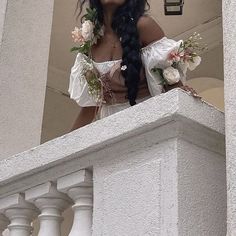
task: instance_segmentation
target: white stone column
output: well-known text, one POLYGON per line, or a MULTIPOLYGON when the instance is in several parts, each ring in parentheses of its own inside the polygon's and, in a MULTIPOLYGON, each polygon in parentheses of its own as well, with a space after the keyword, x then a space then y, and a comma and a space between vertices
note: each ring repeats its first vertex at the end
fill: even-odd
POLYGON ((227 207, 227 232, 228 236, 236 236, 236 91, 236 37, 236 1, 227 0, 223 0, 223 25, 224 47, 224 81, 225 111, 226 133, 226 148, 227 170, 227 207))
POLYGON ((0 2, 0 108, 0 128, 1 132, 0 141, 0 159, 2 159, 33 147, 40 144, 41 131, 46 85, 48 65, 49 50, 53 11, 53 6, 54 0, 28 1, 24 0, 20 1, 2 0, 0 2))
POLYGON ((72 228, 70 232, 69 236, 92 236, 92 223, 93 201, 93 193, 92 180, 92 176, 90 172, 86 170, 82 170, 58 179, 58 189, 66 193, 73 199, 75 204, 73 206, 74 214, 74 218, 72 228))
POLYGON ((26 191, 26 199, 34 204, 40 209, 41 213, 39 216, 40 228, 38 236, 61 236, 61 223, 63 219, 62 213, 71 203, 72 205, 71 199, 67 197, 64 193, 58 192, 55 185, 50 182, 43 184, 26 191))
POLYGON ((38 209, 32 204, 26 201, 25 200, 23 195, 21 194, 16 194, 11 196, 4 198, 0 200, 0 210, 3 211, 7 218, 9 219, 10 223, 8 226, 9 232, 9 236, 30 236, 32 231, 31 223, 38 213, 38 209))
POLYGON ((6 229, 9 223, 9 220, 2 214, 0 214, 0 236, 2 236, 3 231, 6 229))
POLYGON ((5 17, 6 12, 7 0, 1 0, 0 3, 0 47, 1 49, 1 45, 3 33, 3 28, 5 17))

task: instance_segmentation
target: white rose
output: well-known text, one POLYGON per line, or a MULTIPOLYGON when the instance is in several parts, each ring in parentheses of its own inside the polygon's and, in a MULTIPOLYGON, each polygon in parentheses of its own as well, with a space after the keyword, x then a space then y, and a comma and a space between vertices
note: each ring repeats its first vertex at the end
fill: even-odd
POLYGON ((165 79, 166 79, 168 84, 171 85, 176 83, 179 82, 180 78, 180 75, 178 70, 172 67, 169 67, 163 70, 163 75, 165 79))
POLYGON ((82 25, 82 35, 86 42, 87 41, 92 40, 92 39, 94 36, 93 32, 94 28, 94 27, 93 23, 89 20, 85 21, 82 25))
POLYGON ((193 71, 201 62, 201 57, 199 56, 195 56, 197 57, 193 57, 193 61, 195 62, 189 61, 188 62, 188 67, 190 71, 193 71))

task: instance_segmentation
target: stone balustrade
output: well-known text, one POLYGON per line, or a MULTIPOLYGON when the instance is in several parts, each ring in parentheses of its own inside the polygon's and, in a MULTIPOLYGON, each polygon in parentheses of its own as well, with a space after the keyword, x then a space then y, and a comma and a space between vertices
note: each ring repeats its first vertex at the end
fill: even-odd
POLYGON ((156 235, 167 236, 208 235, 221 236, 226 234, 226 195, 224 133, 224 114, 208 104, 192 97, 180 89, 175 89, 167 93, 150 99, 142 103, 43 144, 39 146, 0 161, 0 235, 7 227, 9 236, 27 236, 31 235, 48 236, 119 236, 156 235), (63 212, 72 207, 72 225, 67 233, 62 230, 63 212), (31 222, 39 222, 39 232, 33 231, 35 224, 31 222))
POLYGON ((31 188, 22 193, 14 194, 0 199, 0 228, 1 232, 8 227, 10 236, 30 236, 32 233, 32 228, 31 223, 37 216, 39 221, 40 227, 38 234, 38 236, 46 236, 50 235, 55 236, 61 236, 61 223, 63 219, 62 212, 70 206, 74 209, 74 220, 70 235, 71 236, 92 236, 92 219, 93 199, 92 176, 90 171, 86 170, 78 170, 80 171, 62 177, 54 182, 48 182, 31 188))

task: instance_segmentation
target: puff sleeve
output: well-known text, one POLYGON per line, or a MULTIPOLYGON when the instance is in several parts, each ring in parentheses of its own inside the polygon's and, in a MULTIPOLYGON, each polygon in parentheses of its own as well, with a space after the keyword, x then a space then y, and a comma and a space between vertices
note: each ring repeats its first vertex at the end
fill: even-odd
POLYGON ((71 69, 70 77, 69 82, 69 86, 68 91, 71 99, 75 100, 78 105, 82 107, 92 106, 96 106, 97 104, 94 98, 89 94, 88 89, 88 84, 83 73, 84 69, 85 61, 85 55, 81 53, 78 53, 75 60, 74 64, 71 69))
MULTIPOLYGON (((157 75, 152 72, 151 69, 156 66, 159 68, 164 69, 170 66, 167 60, 169 53, 175 49, 179 48, 180 44, 183 40, 176 41, 172 39, 170 39, 164 36, 164 37, 159 40, 152 43, 141 49, 141 56, 147 80, 148 86, 151 96, 159 95, 162 91, 163 85, 159 84, 161 83, 161 79, 157 77, 157 75)), ((183 67, 179 67, 178 69, 180 73, 181 79, 181 80, 185 85, 186 77, 186 68, 183 67)))

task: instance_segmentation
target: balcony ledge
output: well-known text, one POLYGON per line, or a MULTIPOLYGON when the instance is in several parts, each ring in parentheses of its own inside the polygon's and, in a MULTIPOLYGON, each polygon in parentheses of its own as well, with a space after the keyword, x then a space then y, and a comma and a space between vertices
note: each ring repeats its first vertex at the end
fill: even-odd
MULTIPOLYGON (((124 140, 131 139, 149 132, 154 132, 158 128, 159 130, 153 142, 157 143, 173 137, 179 137, 215 152, 224 153, 224 113, 203 101, 192 97, 186 92, 177 88, 159 96, 153 97, 135 106, 98 121, 38 146, 0 161, 0 196, 12 194, 31 187, 62 176, 82 168, 91 166, 93 160, 100 157, 104 154, 103 150, 124 140)), ((144 145, 151 145, 147 143, 144 145)))

